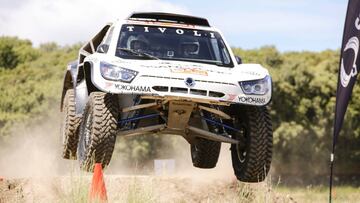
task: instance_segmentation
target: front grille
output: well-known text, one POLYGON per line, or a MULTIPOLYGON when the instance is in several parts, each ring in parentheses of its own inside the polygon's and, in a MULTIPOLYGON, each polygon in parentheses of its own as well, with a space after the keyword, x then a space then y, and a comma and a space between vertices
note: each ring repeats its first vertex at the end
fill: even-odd
POLYGON ((180 87, 159 86, 158 86, 153 86, 152 89, 159 92, 169 92, 169 88, 170 90, 170 92, 175 93, 188 94, 202 96, 206 96, 218 98, 225 96, 225 94, 221 92, 211 91, 204 90, 200 89, 192 89, 180 87))
POLYGON ((210 91, 209 92, 209 97, 213 97, 220 98, 224 96, 225 94, 220 92, 210 91))
POLYGON ((168 86, 153 86, 152 89, 156 90, 154 91, 164 92, 168 92, 169 88, 168 86))
POLYGON ((207 91, 205 90, 191 89, 190 90, 190 94, 197 95, 206 96, 207 95, 207 91))
POLYGON ((171 92, 177 93, 181 93, 186 94, 188 93, 188 88, 175 87, 171 87, 171 92))

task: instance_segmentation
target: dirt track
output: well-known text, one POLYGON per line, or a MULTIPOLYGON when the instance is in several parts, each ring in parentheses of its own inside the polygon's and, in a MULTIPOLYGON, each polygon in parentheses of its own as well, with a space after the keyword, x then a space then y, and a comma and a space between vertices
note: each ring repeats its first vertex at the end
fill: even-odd
MULTIPOLYGON (((258 199, 255 195, 259 192, 263 193, 261 199, 265 201, 273 202, 280 198, 264 187, 264 184, 256 185, 257 191, 252 188, 241 188, 235 183, 231 181, 217 180, 216 179, 200 181, 194 181, 193 179, 182 177, 166 177, 144 176, 130 176, 108 175, 105 178, 109 202, 210 202, 247 202, 258 199)), ((91 177, 87 176, 78 176, 74 177, 68 176, 52 178, 38 178, 26 179, 4 180, 0 182, 0 202, 85 202, 88 195, 91 177)))
MULTIPOLYGON (((90 185, 91 174, 79 172, 77 161, 70 161, 61 159, 61 148, 58 136, 58 122, 50 121, 30 130, 17 130, 15 136, 0 146, 0 173, 5 179, 0 181, 0 203, 9 202, 87 202, 88 193, 90 185)), ((176 157, 176 171, 170 176, 143 176, 134 169, 121 169, 122 163, 115 160, 116 156, 105 173, 105 178, 109 202, 248 202, 252 200, 256 202, 271 200, 267 202, 277 202, 278 197, 273 193, 266 183, 247 186, 243 184, 234 183, 234 178, 228 144, 223 146, 219 161, 216 168, 207 170, 194 168, 191 162, 188 143, 181 139, 184 143, 183 150, 185 152, 183 157, 176 157), (130 175, 121 175, 119 174, 132 174, 130 175)))

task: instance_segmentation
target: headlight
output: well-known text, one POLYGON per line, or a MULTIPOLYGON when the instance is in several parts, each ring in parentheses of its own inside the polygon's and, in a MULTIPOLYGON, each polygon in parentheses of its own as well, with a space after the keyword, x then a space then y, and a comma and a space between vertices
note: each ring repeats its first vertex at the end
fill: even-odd
POLYGON ((250 95, 262 95, 266 94, 270 89, 271 91, 271 78, 270 76, 266 76, 265 78, 259 80, 249 81, 239 82, 240 85, 244 93, 250 95))
POLYGON ((116 66, 108 63, 102 62, 100 62, 100 69, 102 77, 109 80, 120 81, 129 83, 135 78, 138 73, 137 71, 132 70, 116 66))

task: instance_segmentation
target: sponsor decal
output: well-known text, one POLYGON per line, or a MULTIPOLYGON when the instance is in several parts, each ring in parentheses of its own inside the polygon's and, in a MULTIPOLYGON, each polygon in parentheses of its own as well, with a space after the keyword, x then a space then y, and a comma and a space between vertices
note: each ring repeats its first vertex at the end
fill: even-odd
POLYGON ((105 82, 105 88, 108 88, 112 86, 114 84, 110 82, 105 82))
POLYGON ((185 82, 186 86, 190 87, 194 87, 195 85, 195 80, 193 78, 187 77, 189 78, 186 78, 184 82, 185 82))
MULTIPOLYGON (((211 38, 215 38, 215 34, 213 32, 209 32, 205 33, 204 31, 198 30, 190 30, 193 36, 197 37, 208 36, 211 38)), ((168 28, 164 26, 165 27, 157 27, 156 31, 162 34, 166 33, 168 28)), ((183 29, 179 28, 178 27, 175 31, 175 33, 179 35, 183 35, 185 32, 183 29)), ((129 25, 130 26, 126 26, 127 31, 130 32, 134 32, 135 26, 129 25)), ((149 27, 145 26, 143 28, 143 32, 149 32, 149 27)))
POLYGON ((236 97, 238 95, 234 94, 228 94, 228 99, 229 101, 233 101, 236 97))
POLYGON ((254 76, 261 76, 261 74, 253 71, 242 71, 239 73, 246 74, 254 76))
POLYGON ((144 64, 139 66, 146 68, 170 68, 172 73, 186 73, 208 76, 208 72, 220 74, 232 75, 232 73, 231 72, 227 72, 217 71, 209 69, 205 69, 205 67, 200 65, 194 64, 190 65, 193 67, 184 67, 184 65, 180 64, 174 64, 162 63, 159 65, 146 65, 144 64))
POLYGON ((265 104, 266 102, 265 98, 259 98, 251 97, 247 97, 239 96, 238 98, 240 102, 244 103, 253 104, 265 104))
POLYGON ((150 87, 146 86, 138 86, 123 84, 115 84, 115 88, 119 90, 133 91, 136 92, 151 92, 150 87))
POLYGON ((171 71, 173 73, 177 73, 192 74, 199 75, 208 76, 208 72, 199 68, 185 68, 181 67, 183 68, 172 68, 171 71))

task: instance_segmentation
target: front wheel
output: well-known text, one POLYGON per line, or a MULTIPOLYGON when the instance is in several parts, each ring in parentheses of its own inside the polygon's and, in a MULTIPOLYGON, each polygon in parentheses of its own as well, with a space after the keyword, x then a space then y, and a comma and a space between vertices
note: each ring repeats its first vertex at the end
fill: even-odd
POLYGON ((103 168, 107 166, 111 159, 116 139, 117 126, 119 111, 117 97, 113 95, 101 92, 92 92, 90 95, 84 111, 84 115, 80 127, 78 151, 78 159, 80 163, 80 168, 89 172, 93 171, 94 165, 96 163, 101 163, 103 168))
POLYGON ((235 114, 234 126, 238 129, 240 129, 239 132, 235 133, 235 139, 242 141, 243 145, 232 144, 231 149, 232 161, 234 172, 238 180, 245 182, 260 182, 264 180, 269 172, 272 156, 273 137, 271 120, 267 107, 243 106, 233 106, 232 109, 235 114))

